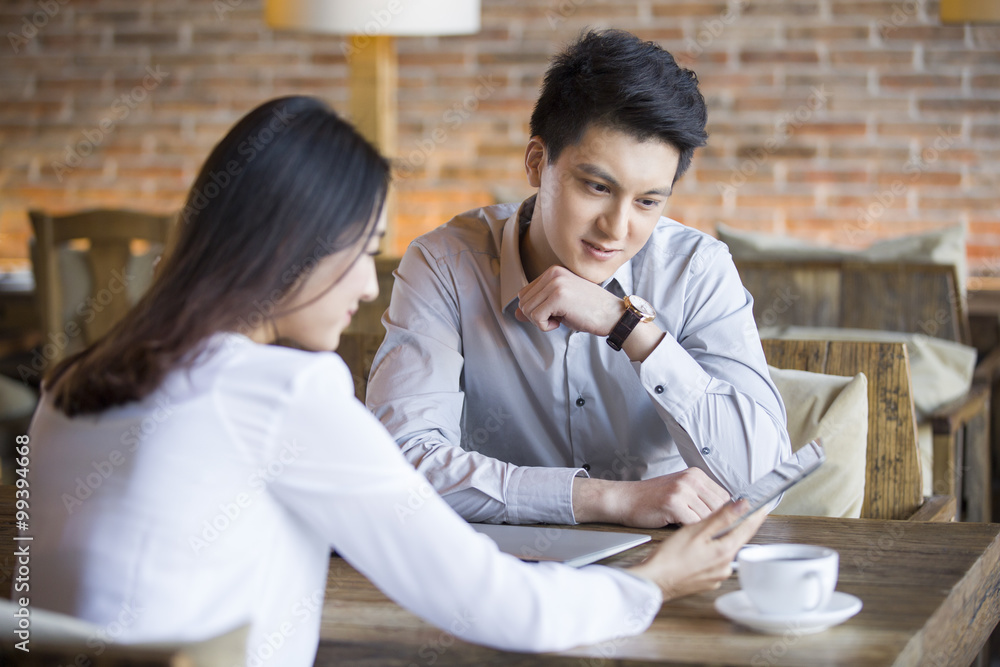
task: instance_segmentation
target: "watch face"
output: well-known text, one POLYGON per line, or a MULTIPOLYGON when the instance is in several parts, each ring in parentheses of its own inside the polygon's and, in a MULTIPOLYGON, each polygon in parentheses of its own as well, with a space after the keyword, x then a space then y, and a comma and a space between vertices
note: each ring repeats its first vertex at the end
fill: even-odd
POLYGON ((644 321, 650 321, 654 319, 656 314, 654 309, 650 303, 640 297, 632 295, 627 298, 630 306, 639 312, 642 316, 644 321))

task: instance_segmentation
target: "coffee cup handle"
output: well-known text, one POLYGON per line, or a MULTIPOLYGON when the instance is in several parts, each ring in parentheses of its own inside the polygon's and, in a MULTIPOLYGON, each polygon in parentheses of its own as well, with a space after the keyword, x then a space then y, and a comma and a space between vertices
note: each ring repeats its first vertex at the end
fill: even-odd
POLYGON ((822 593, 823 589, 821 575, 816 571, 813 571, 806 573, 805 578, 814 582, 816 589, 816 603, 810 607, 809 607, 804 611, 811 612, 817 611, 823 602, 823 595, 822 593))

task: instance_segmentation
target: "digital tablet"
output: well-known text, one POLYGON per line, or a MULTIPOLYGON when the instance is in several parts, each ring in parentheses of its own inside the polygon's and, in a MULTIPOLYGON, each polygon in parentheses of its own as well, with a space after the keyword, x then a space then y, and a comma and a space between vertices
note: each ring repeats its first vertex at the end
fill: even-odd
POLYGON ((821 439, 817 438, 798 449, 792 456, 782 462, 774 469, 753 483, 745 494, 732 500, 746 499, 749 503, 747 510, 727 528, 712 537, 716 539, 728 533, 741 523, 749 516, 769 503, 779 495, 793 486, 818 468, 826 459, 821 439))
POLYGON ((563 563, 575 567, 586 565, 650 541, 651 535, 630 533, 561 528, 551 526, 492 524, 471 524, 474 529, 492 539, 502 551, 529 562, 550 561, 563 563))

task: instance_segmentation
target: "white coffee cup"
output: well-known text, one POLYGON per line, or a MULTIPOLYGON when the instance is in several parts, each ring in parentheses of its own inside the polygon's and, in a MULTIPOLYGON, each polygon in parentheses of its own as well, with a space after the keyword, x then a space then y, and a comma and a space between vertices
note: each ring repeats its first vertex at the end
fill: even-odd
POLYGON ((759 611, 768 614, 794 614, 814 611, 824 608, 829 601, 836 586, 839 569, 839 555, 837 551, 825 547, 799 544, 774 544, 770 545, 754 545, 743 549, 738 553, 739 579, 742 588, 759 611))

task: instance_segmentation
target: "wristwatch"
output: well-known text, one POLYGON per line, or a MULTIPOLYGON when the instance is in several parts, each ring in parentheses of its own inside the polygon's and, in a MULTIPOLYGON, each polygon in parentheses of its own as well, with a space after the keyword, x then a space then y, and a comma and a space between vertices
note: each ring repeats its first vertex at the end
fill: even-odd
POLYGON ((627 338, 639 323, 648 323, 654 320, 656 313, 652 306, 644 299, 635 295, 631 295, 624 298, 626 310, 607 338, 608 345, 617 351, 621 350, 622 346, 627 338))

